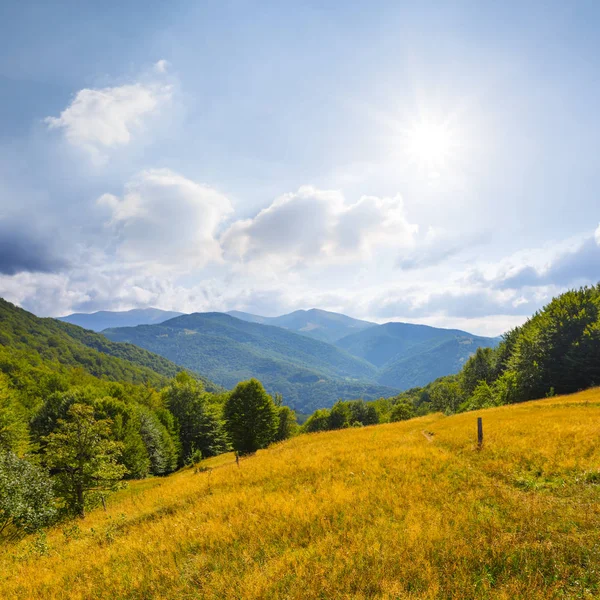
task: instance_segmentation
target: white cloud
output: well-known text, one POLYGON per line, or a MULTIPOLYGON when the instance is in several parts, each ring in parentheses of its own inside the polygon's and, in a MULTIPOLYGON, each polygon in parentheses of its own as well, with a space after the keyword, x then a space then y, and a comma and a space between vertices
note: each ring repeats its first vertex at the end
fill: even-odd
POLYGON ((597 245, 600 246, 600 223, 595 231, 594 237, 597 245))
POLYGON ((408 222, 401 197, 385 198, 365 196, 352 204, 347 203, 340 191, 320 190, 310 186, 303 186, 296 192, 281 196, 254 217, 233 223, 222 237, 222 243, 227 257, 247 262, 262 260, 284 266, 296 264, 311 258, 315 263, 348 261, 360 255, 367 259, 380 245, 400 248, 412 245, 418 226, 408 222))
POLYGON ((163 74, 167 72, 170 65, 170 64, 167 60, 163 59, 161 59, 154 64, 154 70, 158 73, 163 74))
POLYGON ((109 212, 107 224, 115 236, 116 250, 119 258, 129 263, 150 264, 155 268, 165 267, 181 269, 197 267, 220 258, 221 252, 217 236, 218 230, 222 222, 233 210, 229 199, 212 188, 195 182, 167 169, 145 170, 127 183, 122 198, 107 193, 98 198, 97 204, 109 212))
POLYGON ((110 87, 99 89, 81 89, 67 108, 61 112, 60 117, 47 117, 45 121, 50 129, 61 129, 66 139, 71 145, 87 151, 95 162, 101 163, 106 160, 106 150, 131 143, 133 132, 140 130, 146 117, 158 110, 161 105, 170 100, 172 91, 168 85, 133 83, 116 87, 110 87))

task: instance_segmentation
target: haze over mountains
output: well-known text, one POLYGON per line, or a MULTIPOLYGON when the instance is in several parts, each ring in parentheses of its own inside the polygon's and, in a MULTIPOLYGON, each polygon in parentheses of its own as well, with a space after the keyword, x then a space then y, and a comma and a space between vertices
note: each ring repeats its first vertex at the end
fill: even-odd
MULTIPOLYGON (((196 313, 178 316, 159 323, 105 329, 102 334, 114 341, 128 342, 146 349, 205 376, 219 385, 232 387, 241 380, 258 377, 270 393, 281 393, 289 404, 301 412, 309 412, 317 408, 331 406, 337 399, 362 397, 368 399, 395 395, 400 390, 424 385, 441 376, 457 372, 472 353, 480 346, 493 347, 499 339, 476 336, 460 330, 450 330, 404 323, 390 323, 379 325, 331 312, 312 309, 275 317, 266 317, 233 311, 229 313, 196 313)), ((144 316, 130 311, 137 320, 144 316)), ((105 312, 102 322, 107 322, 105 312)))
POLYGON ((171 318, 182 315, 183 313, 172 311, 166 311, 154 308, 147 308, 143 309, 134 309, 126 311, 100 311, 88 314, 86 313, 76 313, 57 318, 58 320, 70 323, 91 330, 98 332, 111 327, 124 327, 135 326, 143 324, 151 324, 160 323, 171 318))

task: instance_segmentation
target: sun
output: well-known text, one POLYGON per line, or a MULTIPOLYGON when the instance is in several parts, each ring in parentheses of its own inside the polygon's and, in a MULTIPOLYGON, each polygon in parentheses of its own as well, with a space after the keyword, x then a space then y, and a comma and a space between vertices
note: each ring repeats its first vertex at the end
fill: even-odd
POLYGON ((454 132, 445 124, 426 120, 419 120, 406 129, 404 140, 405 151, 409 160, 427 171, 437 171, 444 168, 452 157, 454 149, 457 145, 454 132))

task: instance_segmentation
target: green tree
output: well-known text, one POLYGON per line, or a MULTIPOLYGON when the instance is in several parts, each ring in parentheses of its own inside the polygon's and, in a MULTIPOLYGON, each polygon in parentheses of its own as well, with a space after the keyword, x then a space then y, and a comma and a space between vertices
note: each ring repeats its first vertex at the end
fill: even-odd
POLYGON ((473 410, 495 406, 497 403, 493 389, 487 382, 482 380, 479 383, 467 401, 468 410, 473 410))
POLYGON ((332 430, 337 429, 345 428, 350 426, 352 416, 348 404, 343 401, 337 401, 330 411, 328 419, 328 429, 332 430))
POLYGON ((0 373, 0 452, 5 451, 13 451, 21 455, 27 450, 29 441, 29 435, 27 425, 26 416, 8 386, 5 376, 0 373))
POLYGON ((476 350, 475 354, 470 357, 464 365, 460 375, 460 381, 463 391, 466 396, 470 396, 481 381, 489 383, 494 379, 495 364, 495 355, 493 349, 480 347, 476 350))
POLYGON ((465 397, 457 376, 447 376, 437 380, 430 385, 429 396, 433 410, 448 413, 456 413, 464 398, 465 397))
POLYGON ((150 473, 151 463, 146 446, 140 432, 141 426, 139 416, 135 414, 126 416, 122 414, 118 414, 114 417, 113 424, 113 434, 115 441, 121 442, 123 446, 120 461, 127 469, 127 477, 130 478, 140 479, 146 477, 150 473))
POLYGON ((68 420, 59 419, 57 430, 46 437, 45 460, 46 464, 55 477, 57 491, 65 501, 67 510, 84 518, 86 507, 94 504, 105 491, 114 490, 118 482, 126 474, 126 467, 117 463, 122 451, 122 443, 109 439, 111 432, 111 419, 95 420, 92 406, 81 404, 73 404, 69 409, 67 415, 68 420))
POLYGON ((380 423, 380 416, 374 404, 370 402, 368 403, 363 400, 356 400, 354 401, 350 401, 346 403, 350 411, 350 420, 351 424, 359 423, 366 426, 380 423))
POLYGON ((291 437, 297 434, 298 426, 295 412, 287 406, 278 405, 278 427, 273 441, 282 441, 291 437))
POLYGON ((278 416, 277 409, 271 397, 265 390, 261 383, 255 379, 239 383, 226 401, 224 407, 224 415, 227 431, 234 449, 242 454, 248 454, 265 447, 274 440, 278 427, 278 416))
POLYGON ((307 420, 303 426, 303 430, 308 433, 312 433, 324 431, 328 430, 329 426, 329 417, 330 411, 326 409, 317 409, 307 420))
POLYGON ((186 463, 193 452, 199 450, 205 458, 223 453, 227 448, 227 441, 223 426, 215 410, 209 403, 210 395, 204 391, 202 383, 192 379, 186 372, 180 372, 163 392, 165 402, 171 412, 177 420, 181 450, 181 457, 180 464, 186 463))
POLYGON ((160 420, 151 410, 141 406, 139 410, 140 428, 141 437, 144 443, 150 462, 151 472, 156 475, 164 475, 173 471, 177 467, 178 457, 177 447, 167 429, 160 420))
POLYGON ((52 521, 56 514, 52 484, 46 473, 26 460, 18 457, 13 452, 0 452, 0 534, 12 531, 13 536, 20 530, 30 533, 46 525, 52 521))
POLYGON ((415 416, 415 412, 413 406, 407 399, 403 399, 396 402, 392 408, 390 415, 390 421, 393 422, 401 421, 410 419, 415 416))

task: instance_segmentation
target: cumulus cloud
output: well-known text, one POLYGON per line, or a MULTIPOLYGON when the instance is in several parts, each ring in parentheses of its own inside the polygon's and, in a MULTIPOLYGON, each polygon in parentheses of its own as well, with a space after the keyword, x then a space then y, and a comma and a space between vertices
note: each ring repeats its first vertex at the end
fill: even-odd
POLYGON ((411 224, 406 217, 402 197, 384 198, 365 196, 354 203, 348 203, 339 191, 320 190, 310 186, 303 186, 296 192, 283 195, 252 218, 240 220, 232 224, 222 237, 222 244, 227 256, 248 262, 260 259, 265 259, 289 265, 311 259, 317 261, 353 259, 359 254, 370 256, 377 246, 402 247, 412 245, 418 226, 411 224))
POLYGON ((49 128, 62 131, 66 140, 72 145, 88 152, 94 161, 100 163, 106 161, 106 150, 129 144, 135 131, 140 130, 146 117, 155 112, 171 98, 171 87, 154 83, 150 84, 134 83, 121 86, 80 90, 66 109, 62 111, 59 117, 47 117, 45 121, 49 128))
POLYGON ((96 202, 109 213, 107 226, 114 236, 117 253, 120 259, 130 263, 150 264, 156 267, 191 268, 201 266, 212 260, 219 260, 221 252, 217 234, 222 222, 233 210, 229 199, 212 188, 195 182, 167 169, 144 170, 126 184, 122 197, 104 193, 96 202))

